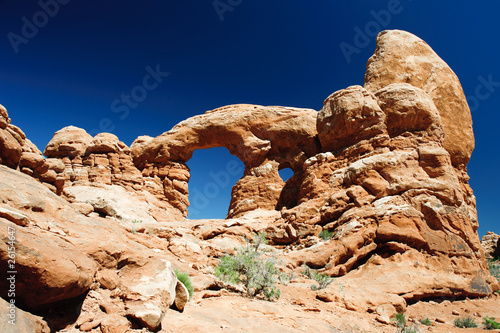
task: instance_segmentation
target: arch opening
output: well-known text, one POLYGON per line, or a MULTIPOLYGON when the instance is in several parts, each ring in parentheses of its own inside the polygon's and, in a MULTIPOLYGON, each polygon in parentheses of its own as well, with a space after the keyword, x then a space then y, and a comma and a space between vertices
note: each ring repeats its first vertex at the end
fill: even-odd
POLYGON ((223 147, 214 147, 216 148, 201 149, 195 150, 190 160, 186 163, 189 167, 191 176, 188 184, 190 205, 188 208, 188 219, 225 219, 227 215, 230 201, 232 188, 243 175, 244 169, 244 164, 237 156, 231 155, 227 149, 223 147))
POLYGON ((292 169, 288 167, 284 167, 279 170, 279 175, 284 182, 285 182, 289 179, 294 175, 294 173, 292 169))
POLYGON ((289 163, 285 162, 279 166, 279 175, 285 184, 281 192, 279 200, 276 209, 280 210, 284 208, 291 208, 297 205, 298 188, 297 186, 295 174, 289 163))

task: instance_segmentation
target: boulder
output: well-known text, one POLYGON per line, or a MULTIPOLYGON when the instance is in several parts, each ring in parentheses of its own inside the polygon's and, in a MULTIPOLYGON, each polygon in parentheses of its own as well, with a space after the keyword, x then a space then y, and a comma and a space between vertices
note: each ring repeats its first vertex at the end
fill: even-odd
POLYGON ((17 141, 15 137, 6 129, 0 129, 0 156, 1 164, 5 165, 11 168, 17 168, 20 160, 22 151, 22 147, 21 143, 17 141))
POLYGON ((125 298, 127 316, 140 323, 141 326, 153 331, 159 327, 167 309, 173 304, 175 300, 177 280, 172 264, 166 260, 162 261, 154 261, 139 267, 128 266, 120 270, 122 278, 122 289, 126 291, 127 296, 125 298))
POLYGON ((44 155, 48 157, 68 157, 73 158, 77 156, 83 156, 92 141, 92 136, 82 129, 74 126, 68 126, 56 132, 44 150, 44 155))
MULTIPOLYGON (((15 253, 16 287, 17 299, 20 305, 28 309, 34 309, 58 301, 77 297, 88 291, 92 283, 97 267, 96 263, 68 242, 48 232, 37 232, 16 227, 14 224, 0 220, 2 239, 9 239, 9 231, 14 230, 15 240, 18 245, 15 253)), ((0 260, 3 264, 4 271, 8 271, 6 264, 9 258, 8 243, 0 242, 0 260)), ((8 281, 3 279, 0 283, 3 298, 7 298, 8 281)))
POLYGON ((100 327, 102 332, 105 333, 125 333, 129 331, 130 325, 129 321, 125 318, 116 314, 112 314, 105 317, 100 323, 100 327))
POLYGON ((8 115, 7 111, 4 106, 0 104, 0 129, 6 129, 7 125, 10 123, 10 119, 8 115))
POLYGON ((189 292, 186 287, 182 282, 178 281, 177 282, 176 287, 176 291, 174 303, 176 308, 180 311, 183 311, 186 305, 189 300, 189 292))
POLYGON ((18 210, 11 208, 0 207, 0 218, 3 218, 19 226, 26 226, 29 224, 30 220, 27 216, 18 210))

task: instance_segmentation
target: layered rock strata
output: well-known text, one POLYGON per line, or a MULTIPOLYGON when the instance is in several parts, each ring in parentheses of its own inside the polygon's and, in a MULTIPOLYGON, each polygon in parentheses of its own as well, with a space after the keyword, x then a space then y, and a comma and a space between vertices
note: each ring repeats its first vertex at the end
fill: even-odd
POLYGON ((0 104, 0 164, 20 171, 39 180, 55 193, 61 193, 64 183, 64 178, 61 174, 64 169, 64 165, 60 160, 51 158, 45 158, 37 147, 29 140, 21 129, 12 124, 6 109, 0 104))
POLYGON ((58 161, 62 164, 62 175, 66 184, 64 193, 72 202, 90 204, 94 211, 105 216, 111 216, 132 221, 134 217, 143 220, 162 220, 182 218, 181 214, 175 208, 175 199, 166 195, 160 177, 155 175, 143 175, 135 166, 132 160, 130 149, 114 135, 109 133, 101 133, 93 137, 84 130, 73 126, 68 126, 56 132, 44 151, 45 156, 58 161), (131 200, 143 201, 147 205, 132 212, 134 206, 126 203, 131 200), (117 197, 124 199, 119 202, 111 199, 117 197), (124 189, 129 194, 123 194, 120 188, 124 189), (133 198, 128 200, 129 195, 133 198))

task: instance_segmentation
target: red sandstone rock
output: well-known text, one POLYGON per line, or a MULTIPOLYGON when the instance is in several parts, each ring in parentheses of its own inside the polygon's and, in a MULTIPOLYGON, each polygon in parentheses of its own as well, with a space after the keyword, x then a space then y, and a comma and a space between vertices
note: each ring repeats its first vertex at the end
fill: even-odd
POLYGON ((128 320, 121 316, 117 315, 109 315, 104 318, 100 323, 101 331, 104 333, 125 333, 129 331, 130 324, 128 320))
POLYGON ((83 156, 92 141, 92 136, 85 132, 85 130, 72 126, 68 126, 56 132, 44 151, 44 155, 48 157, 68 157, 73 158, 77 156, 83 156))
POLYGON ((326 99, 324 103, 324 107, 319 111, 317 125, 318 135, 323 151, 337 151, 350 146, 363 140, 369 139, 378 135, 387 134, 385 120, 386 116, 377 103, 375 96, 360 86, 351 86, 351 87, 335 92, 326 99))
MULTIPOLYGON (((164 220, 183 217, 176 208, 176 197, 167 195, 159 178, 143 176, 133 163, 130 149, 114 135, 109 133, 100 133, 93 138, 82 129, 70 126, 55 133, 53 138, 46 147, 45 152, 54 161, 52 168, 62 173, 65 179, 65 185, 68 190, 63 193, 70 196, 72 201, 90 203, 87 197, 75 197, 75 193, 71 193, 71 187, 76 186, 80 188, 86 187, 88 194, 96 187, 100 188, 104 185, 121 186, 124 191, 133 192, 142 198, 138 200, 147 202, 146 215, 140 213, 136 216, 126 216, 126 220, 141 219, 149 219, 164 220)), ((46 173, 40 177, 47 180, 54 179, 54 174, 46 173)), ((105 214, 120 218, 125 216, 114 211, 105 214)), ((102 189, 95 189, 95 191, 105 191, 102 189)), ((55 183, 61 179, 57 177, 55 183)), ((104 209, 98 207, 96 211, 104 209)), ((98 198, 93 199, 94 204, 98 198)), ((107 199, 110 195, 104 195, 107 199)), ((132 204, 127 208, 133 208, 132 204)))
MULTIPOLYGON (((100 288, 98 293, 93 292, 91 297, 103 298, 111 290, 124 298, 117 305, 125 316, 125 306, 130 307, 127 313, 138 318, 147 317, 143 323, 153 330, 157 328, 151 320, 151 313, 157 315, 156 322, 157 326, 175 299, 175 287, 177 280, 172 266, 165 256, 153 250, 156 246, 167 246, 158 244, 148 247, 128 237, 129 232, 113 220, 86 217, 73 208, 66 200, 53 194, 37 181, 28 176, 0 165, 0 202, 8 203, 10 209, 20 211, 34 223, 24 227, 19 227, 0 216, 2 239, 8 239, 8 225, 16 229, 16 288, 18 305, 30 309, 46 309, 52 307, 56 301, 67 301, 86 292, 91 288, 100 288), (101 282, 103 288, 96 286, 95 282, 101 282)), ((0 242, 0 260, 6 272, 9 255, 6 242, 0 242)), ((7 279, 0 282, 3 292, 2 297, 6 298, 7 279)))
POLYGON ((16 168, 18 165, 21 156, 22 150, 21 144, 15 139, 11 132, 9 132, 8 127, 5 129, 0 129, 0 159, 2 164, 6 165, 11 168, 16 168))
POLYGON ((62 172, 60 164, 53 161, 48 161, 31 141, 27 139, 23 131, 10 123, 6 109, 0 105, 0 163, 14 169, 18 169, 27 174, 43 182, 55 192, 60 193, 64 185, 64 181, 58 174, 62 172))
POLYGON ((2 327, 2 332, 9 333, 31 333, 35 332, 40 333, 51 333, 50 329, 45 321, 41 317, 34 315, 19 308, 16 308, 16 304, 11 304, 0 298, 0 327, 2 327))
POLYGON ((424 41, 410 33, 398 30, 382 31, 377 37, 377 43, 374 55, 368 60, 365 78, 365 88, 373 93, 393 83, 406 83, 421 89, 429 95, 434 102, 441 118, 445 133, 444 146, 450 154, 454 165, 466 164, 469 160, 474 147, 474 138, 472 128, 472 118, 460 83, 456 75, 450 68, 424 41))
POLYGON ((0 129, 5 129, 10 122, 10 117, 9 119, 7 111, 4 106, 0 104, 0 129))
POLYGON ((309 157, 319 152, 315 139, 316 133, 316 114, 315 110, 280 107, 266 107, 254 105, 232 105, 213 110, 186 120, 178 124, 171 130, 154 139, 142 138, 134 144, 132 151, 135 165, 142 171, 143 176, 154 177, 158 176, 162 180, 165 194, 171 203, 186 216, 188 203, 187 184, 188 176, 178 179, 180 183, 176 186, 172 176, 161 171, 165 168, 177 170, 188 170, 183 162, 189 160, 194 150, 220 146, 226 147, 230 153, 240 158, 245 165, 245 175, 234 188, 228 216, 234 217, 256 208, 275 209, 280 199, 280 192, 284 185, 278 173, 279 169, 289 167, 300 173, 304 161, 309 157), (257 183, 262 184, 255 189, 257 183))
MULTIPOLYGON (((76 297, 82 294, 90 288, 97 268, 95 263, 69 243, 49 233, 42 233, 15 227, 15 225, 0 219, 2 237, 8 238, 8 227, 15 228, 15 238, 17 243, 22 245, 16 248, 16 290, 19 304, 29 309, 37 308, 42 305, 65 299, 76 297)), ((0 247, 0 259, 1 263, 7 263, 8 255, 7 244, 1 242, 0 247)), ((2 280, 0 284, 2 292, 2 297, 6 298, 8 289, 7 280, 2 280)), ((4 271, 10 270, 3 266, 4 271)))
MULTIPOLYGON (((490 275, 477 231, 478 224, 475 200, 465 168, 474 144, 469 111, 459 83, 452 71, 423 41, 403 31, 381 32, 375 53, 368 63, 364 87, 354 86, 330 94, 320 112, 304 109, 242 105, 226 106, 186 120, 156 138, 141 136, 129 148, 112 134, 104 133, 92 137, 80 129, 71 126, 58 131, 45 150, 46 160, 20 129, 10 124, 6 111, 0 107, 0 160, 11 169, 0 166, 0 224, 15 226, 19 233, 19 269, 23 271, 19 289, 25 292, 21 302, 32 308, 42 305, 52 309, 54 300, 66 300, 88 291, 82 307, 83 314, 74 326, 81 330, 126 331, 132 323, 153 330, 176 319, 175 327, 184 330, 203 328, 220 329, 221 315, 245 313, 250 307, 260 314, 244 327, 281 327, 267 317, 279 318, 289 325, 298 325, 293 317, 302 317, 306 330, 331 330, 332 316, 344 309, 373 313, 370 321, 354 326, 337 318, 334 327, 342 330, 369 331, 376 319, 386 323, 389 316, 422 299, 487 296, 500 289, 500 283, 490 275), (302 282, 282 287, 286 302, 265 304, 232 298, 227 290, 205 291, 220 287, 212 272, 220 257, 233 252, 256 232, 264 232, 277 250, 285 271, 299 274, 304 263, 324 274, 338 277, 326 288, 314 293, 302 282), (223 145, 246 164, 244 174, 234 187, 227 220, 178 221, 187 214, 189 171, 186 164, 195 149, 209 148, 223 145), (171 262, 195 275, 196 289, 202 293, 197 302, 207 308, 186 307, 182 317, 168 308, 176 301, 182 309, 185 304, 185 290, 179 290, 171 262), (281 180, 278 170, 290 166, 295 174, 286 183, 281 180), (56 197, 31 176, 60 193, 64 187, 64 197, 56 197), (321 230, 330 230, 333 238, 323 241, 318 237, 321 230)), ((6 264, 8 253, 5 242, 0 244, 1 263, 6 264)), ((239 329, 241 322, 230 322, 228 328, 239 329)))
POLYGON ((484 235, 481 241, 481 244, 485 250, 487 259, 488 258, 500 258, 500 235, 498 235, 492 232, 487 232, 485 236, 484 235))

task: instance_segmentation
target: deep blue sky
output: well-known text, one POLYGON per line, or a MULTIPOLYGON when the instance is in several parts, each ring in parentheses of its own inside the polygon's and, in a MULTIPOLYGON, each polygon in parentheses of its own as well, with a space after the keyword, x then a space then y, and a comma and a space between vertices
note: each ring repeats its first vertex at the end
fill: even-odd
MULTIPOLYGON (((101 121, 107 122, 103 128, 115 134, 129 146, 138 135, 157 136, 185 118, 228 104, 243 103, 305 107, 319 110, 324 99, 333 92, 354 84, 362 84, 366 63, 376 47, 374 38, 347 62, 339 45, 343 42, 353 45, 357 27, 362 30, 375 20, 373 14, 388 9, 388 2, 394 5, 389 21, 379 25, 381 29, 400 29, 410 31, 425 40, 451 67, 459 77, 467 96, 474 96, 481 77, 500 83, 500 68, 498 64, 500 27, 498 20, 500 1, 414 1, 409 0, 375 1, 320 0, 314 1, 222 0, 218 3, 234 4, 219 16, 212 1, 130 1, 60 0, 59 11, 46 21, 38 1, 0 0, 0 101, 8 110, 14 124, 19 126, 42 151, 56 130, 73 124, 95 134, 101 121), (121 103, 112 108, 113 101, 142 84, 147 66, 165 73, 160 84, 125 115, 121 103), (13 47, 8 33, 23 35, 23 19, 40 26, 36 32, 25 29, 26 39, 13 47)), ((473 108, 476 148, 469 164, 470 183, 477 197, 481 236, 489 229, 500 233, 498 213, 500 182, 496 172, 500 159, 497 152, 500 96, 500 87, 493 87, 490 95, 473 108)), ((189 164, 192 170, 191 191, 204 191, 207 182, 214 182, 212 175, 224 170, 236 157, 221 149, 196 152, 189 164)), ((224 217, 228 206, 230 189, 239 176, 234 172, 229 183, 211 191, 209 201, 199 200, 199 214, 190 213, 190 217, 224 217)), ((43 4, 56 0, 42 0, 43 4)))

